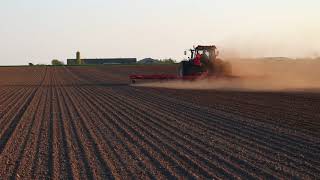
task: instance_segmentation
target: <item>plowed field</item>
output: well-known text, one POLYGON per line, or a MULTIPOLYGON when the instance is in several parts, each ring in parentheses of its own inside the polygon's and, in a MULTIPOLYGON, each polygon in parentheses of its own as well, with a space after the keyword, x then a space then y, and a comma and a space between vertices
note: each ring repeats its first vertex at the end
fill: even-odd
POLYGON ((142 72, 150 73, 158 71, 166 73, 175 72, 177 67, 173 66, 111 66, 109 67, 4 67, 0 69, 0 179, 136 179, 229 179, 236 178, 253 179, 257 178, 272 179, 282 178, 315 179, 320 178, 320 94, 315 93, 271 92, 244 92, 209 90, 177 90, 137 87, 128 85, 127 74, 142 72))

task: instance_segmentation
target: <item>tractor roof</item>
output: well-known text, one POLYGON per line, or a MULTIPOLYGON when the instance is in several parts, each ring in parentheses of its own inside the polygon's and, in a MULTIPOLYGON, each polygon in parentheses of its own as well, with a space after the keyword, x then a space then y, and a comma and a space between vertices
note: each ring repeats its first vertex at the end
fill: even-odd
POLYGON ((202 46, 200 45, 196 47, 195 50, 213 50, 217 49, 216 46, 212 45, 213 46, 202 46))

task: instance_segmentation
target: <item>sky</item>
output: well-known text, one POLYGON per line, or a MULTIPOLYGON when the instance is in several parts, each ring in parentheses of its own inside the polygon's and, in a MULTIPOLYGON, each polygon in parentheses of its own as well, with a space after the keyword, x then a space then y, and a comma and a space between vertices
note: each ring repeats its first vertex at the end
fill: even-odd
POLYGON ((185 58, 183 51, 195 45, 216 45, 220 50, 220 55, 227 57, 264 57, 268 56, 295 57, 309 57, 320 56, 320 10, 320 0, 191 0, 57 0, 53 1, 43 0, 0 0, 0 65, 21 65, 29 62, 38 63, 49 63, 53 59, 58 59, 64 61, 68 58, 74 58, 76 51, 80 51, 83 58, 134 57, 140 59, 148 57, 163 59, 172 58, 179 60, 185 58))

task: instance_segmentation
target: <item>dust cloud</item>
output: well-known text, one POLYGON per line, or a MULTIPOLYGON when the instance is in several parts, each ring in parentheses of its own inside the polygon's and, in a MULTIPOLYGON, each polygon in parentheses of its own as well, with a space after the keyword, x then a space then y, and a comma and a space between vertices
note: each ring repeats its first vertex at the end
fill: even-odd
POLYGON ((136 86, 157 87, 175 89, 212 89, 246 91, 313 91, 320 92, 320 60, 298 60, 279 58, 273 58, 271 59, 256 59, 252 60, 240 59, 232 59, 228 60, 232 65, 232 73, 234 77, 230 78, 217 78, 213 77, 204 80, 190 81, 174 81, 158 82, 139 84, 136 86))

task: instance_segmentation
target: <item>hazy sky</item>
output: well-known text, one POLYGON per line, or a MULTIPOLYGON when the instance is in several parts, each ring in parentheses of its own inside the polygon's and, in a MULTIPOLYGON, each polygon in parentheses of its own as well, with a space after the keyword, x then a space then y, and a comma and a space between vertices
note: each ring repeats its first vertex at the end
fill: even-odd
POLYGON ((178 59, 184 58, 183 51, 197 44, 214 44, 221 48, 221 54, 232 56, 288 56, 295 57, 320 55, 320 0, 314 0, 182 0, 56 0, 52 1, 38 0, 0 0, 0 64, 25 64, 31 61, 35 63, 49 63, 54 57, 64 61, 68 58, 73 58, 77 50, 81 51, 83 57, 91 58, 102 57, 136 57, 140 59, 145 57, 162 58, 172 57, 178 59))

